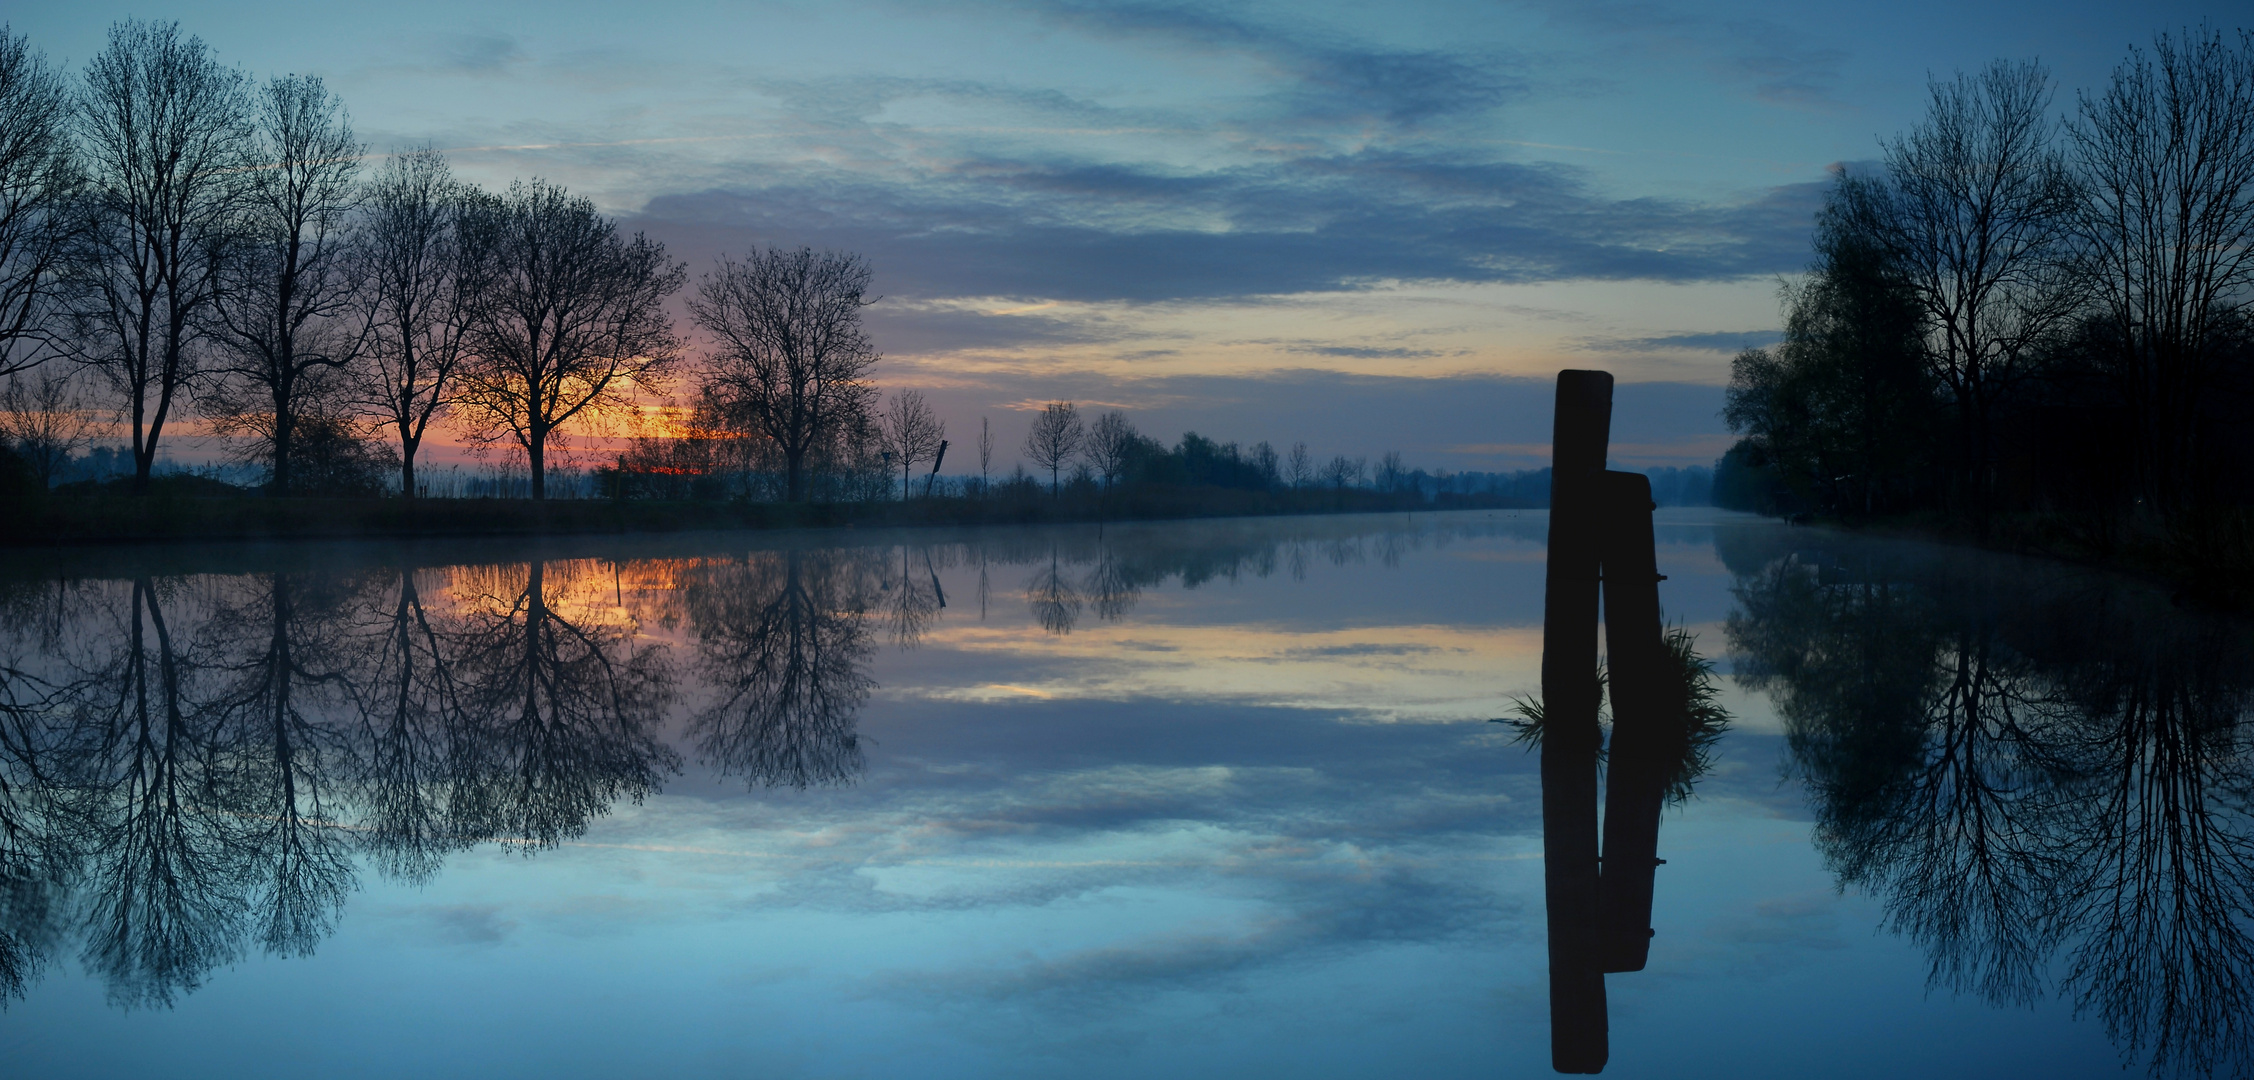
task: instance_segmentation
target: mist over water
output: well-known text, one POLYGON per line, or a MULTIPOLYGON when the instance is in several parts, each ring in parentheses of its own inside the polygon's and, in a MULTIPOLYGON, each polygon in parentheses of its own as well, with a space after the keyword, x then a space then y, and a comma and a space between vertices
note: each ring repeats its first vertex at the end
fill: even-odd
MULTIPOLYGON (((0 949, 18 994, 0 1014, 0 1052, 19 1075, 1237 1076, 1546 1075, 1549 1067, 1537 768, 1498 718, 1538 685, 1545 516, 1507 511, 1018 529, 104 551, 27 556, 1 578, 0 949)), ((2245 624, 2185 613, 2143 586, 2045 563, 1789 527, 1741 515, 1665 510, 1657 537, 1664 615, 1721 666, 1731 722, 1707 772, 1662 825, 1650 968, 1611 987, 1611 1074, 1676 1076, 2228 1074, 2245 1071, 2254 857, 2245 718, 2254 681, 2245 624)))

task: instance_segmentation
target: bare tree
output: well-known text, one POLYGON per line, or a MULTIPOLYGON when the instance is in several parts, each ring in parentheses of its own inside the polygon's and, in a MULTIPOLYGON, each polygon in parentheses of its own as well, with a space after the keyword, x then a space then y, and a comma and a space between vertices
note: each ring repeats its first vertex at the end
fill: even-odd
POLYGON ((74 223, 68 206, 76 193, 78 174, 69 128, 69 94, 64 77, 28 46, 27 39, 0 28, 0 376, 22 371, 49 358, 58 310, 58 285, 74 223))
POLYGON ((402 497, 415 497, 415 457, 431 423, 452 406, 471 330, 497 214, 496 198, 455 181, 442 154, 427 148, 391 156, 366 192, 358 246, 363 308, 371 333, 369 356, 360 370, 361 393, 399 440, 402 497))
POLYGON ((545 499, 546 451, 561 442, 565 424, 628 405, 628 387, 654 388, 678 358, 679 344, 663 305, 685 280, 685 266, 668 261, 663 245, 637 233, 629 240, 619 236, 615 222, 600 216, 589 199, 572 197, 560 187, 537 180, 515 183, 497 205, 492 249, 471 335, 472 359, 463 372, 461 404, 472 432, 487 440, 509 437, 527 456, 534 499, 545 499))
POLYGON ((2068 170, 2053 146, 2049 78, 2040 64, 1997 61, 1977 75, 1930 83, 1932 100, 1922 125, 1885 145, 1883 181, 1857 180, 1841 184, 1842 210, 1878 241, 1905 275, 1925 318, 1927 365, 1954 398, 1961 474, 1974 505, 1984 503, 1992 445, 1991 416, 1997 402, 2024 375, 2033 349, 2075 314, 2076 301, 2063 270, 2076 194, 2068 170))
POLYGON ((1323 480, 1336 491, 1343 491, 1348 488, 1359 486, 1366 468, 1366 462, 1359 458, 1351 458, 1345 455, 1335 455, 1324 469, 1323 480))
POLYGON ((342 368, 356 360, 365 342, 366 319, 352 320, 354 281, 348 220, 360 197, 355 183, 361 152, 342 104, 315 75, 276 77, 256 95, 254 161, 239 221, 240 249, 222 265, 212 308, 224 359, 211 372, 228 382, 214 397, 215 413, 226 427, 252 432, 271 469, 269 492, 278 497, 292 493, 293 434, 318 372, 342 368))
POLYGON ((30 463, 43 488, 52 484, 56 473, 76 449, 87 444, 100 425, 97 415, 75 391, 67 376, 48 370, 38 371, 36 380, 25 372, 11 376, 4 391, 0 391, 0 438, 30 463))
POLYGON ((250 139, 249 111, 241 75, 216 63, 198 37, 182 37, 176 24, 127 21, 112 26, 106 47, 90 64, 73 114, 85 156, 89 216, 68 274, 74 298, 74 350, 102 370, 123 400, 130 425, 136 491, 145 491, 165 424, 197 376, 196 348, 227 256, 249 172, 245 152, 250 139))
POLYGON ((1040 467, 1052 472, 1052 495, 1061 495, 1059 471, 1078 451, 1085 437, 1086 429, 1073 404, 1068 402, 1051 402, 1034 420, 1023 445, 1024 453, 1040 467))
POLYGON ((1261 476, 1266 486, 1271 489, 1277 486, 1281 481, 1281 469, 1279 456, 1273 446, 1264 440, 1254 445, 1249 455, 1248 459, 1261 476))
POLYGON ((1409 474, 1398 451, 1389 450, 1380 457, 1375 479, 1377 488, 1382 492, 1395 493, 1406 490, 1409 474))
POLYGON ((880 418, 885 442, 903 473, 902 500, 907 499, 914 464, 934 460, 944 441, 944 425, 934 415, 919 390, 903 390, 896 393, 880 418))
POLYGON ((872 272, 864 258, 848 253, 755 248, 741 263, 723 257, 687 304, 698 325, 718 340, 706 392, 714 399, 715 411, 747 432, 772 439, 784 455, 787 499, 802 502, 807 496, 805 473, 809 457, 867 414, 876 391, 865 376, 879 358, 861 324, 862 309, 875 301, 867 297, 872 272))
POLYGON ((1296 489, 1305 487, 1315 479, 1316 466, 1305 442, 1295 442, 1286 460, 1285 474, 1291 487, 1296 489))
POLYGON ((985 494, 990 484, 990 470, 993 447, 993 441, 989 418, 981 417, 981 429, 978 441, 978 449, 980 468, 980 494, 985 494))
POLYGON ((2138 427, 2139 468, 2147 496, 2166 508, 2181 505, 2200 457, 2198 403, 2219 365, 2224 330, 2246 309, 2254 282, 2254 34, 2240 30, 2235 45, 2211 29, 2179 42, 2160 34, 2150 54, 2134 47, 2103 94, 2081 99, 2079 120, 2068 126, 2086 187, 2080 222, 2092 272, 2087 279, 2119 350, 2112 367, 2138 427))
POLYGON ((1132 424, 1121 411, 1111 410, 1100 416, 1088 432, 1083 453, 1088 464, 1107 490, 1115 483, 1122 480, 1139 435, 1132 424))

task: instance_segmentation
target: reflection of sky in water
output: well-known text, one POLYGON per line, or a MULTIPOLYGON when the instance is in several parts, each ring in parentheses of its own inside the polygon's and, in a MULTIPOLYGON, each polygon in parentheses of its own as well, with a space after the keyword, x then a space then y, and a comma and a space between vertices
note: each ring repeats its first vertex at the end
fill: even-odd
MULTIPOLYGON (((1476 1076, 1549 1074, 1535 762, 1484 721, 1537 683, 1542 572, 1539 515, 1418 515, 1415 537, 1367 535, 1373 519, 1112 527, 1117 548, 1319 532, 1305 552, 1183 587, 1175 576, 1105 614, 1085 595, 1070 633, 1045 631, 1034 611, 1047 558, 985 563, 958 547, 926 564, 917 534, 879 536, 895 578, 938 582, 947 604, 901 649, 871 610, 874 691, 858 717, 868 771, 853 787, 747 790, 695 762, 642 805, 622 804, 575 840, 529 855, 490 843, 457 855, 419 889, 364 872, 335 933, 308 959, 244 959, 165 1011, 119 1012, 68 956, 0 1017, 0 1057, 9 1076, 1053 1076, 1476 1076)), ((1732 690, 1740 720, 1698 798, 1665 823, 1651 969, 1610 979, 1614 1076, 2114 1075, 2120 1060, 2101 1032, 2055 1001, 2009 1010, 1927 989, 1925 956, 1879 927, 1876 904, 1837 892, 1814 850, 1799 790, 1781 778, 1782 739, 1763 699, 1732 690)), ((1662 518, 1660 560, 1667 611, 1720 656, 1730 583, 1703 523, 1662 518)), ((695 642, 652 564, 630 561, 570 580, 575 612, 603 611, 679 654, 695 642)), ((767 538, 666 540, 670 553, 720 555, 767 538)))

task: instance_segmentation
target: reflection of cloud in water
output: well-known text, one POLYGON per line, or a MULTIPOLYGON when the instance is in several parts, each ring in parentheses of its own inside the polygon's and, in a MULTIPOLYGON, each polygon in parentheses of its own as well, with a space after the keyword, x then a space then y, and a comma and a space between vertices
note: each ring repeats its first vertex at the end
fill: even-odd
POLYGON ((1509 704, 1509 693, 1538 682, 1539 629, 1444 626, 1368 626, 1326 631, 1252 625, 1169 626, 1166 649, 1138 647, 1151 628, 1098 622, 1062 637, 1026 627, 954 626, 926 634, 924 648, 954 654, 955 663, 931 666, 922 682, 889 691, 894 697, 962 701, 997 701, 1018 694, 1052 699, 1215 701, 1328 711, 1367 720, 1445 722, 1500 716, 1509 704))

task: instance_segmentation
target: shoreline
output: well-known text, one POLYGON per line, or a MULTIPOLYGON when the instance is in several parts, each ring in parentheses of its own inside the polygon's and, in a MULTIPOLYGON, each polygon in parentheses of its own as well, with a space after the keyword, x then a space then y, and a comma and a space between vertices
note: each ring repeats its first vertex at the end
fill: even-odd
POLYGON ((2093 540, 2085 523, 2052 515, 1998 515, 1984 531, 1962 521, 1925 514, 1905 514, 1860 521, 1824 517, 1793 523, 1886 539, 1901 539, 2024 557, 2039 558, 2142 580, 2169 590, 2175 606, 2225 614, 2254 613, 2254 542, 2250 542, 2247 517, 2242 514, 2214 522, 2203 530, 2168 533, 2149 523, 2119 524, 2093 540))
POLYGON ((74 546, 137 546, 204 542, 380 540, 661 533, 707 530, 932 527, 1492 509, 1531 509, 1489 497, 1449 497, 1429 502, 1416 495, 1354 491, 1259 492, 1205 488, 1136 489, 1102 496, 979 499, 953 496, 870 503, 761 503, 720 501, 336 498, 269 498, 254 496, 50 496, 14 507, 0 522, 0 547, 24 551, 74 546))

